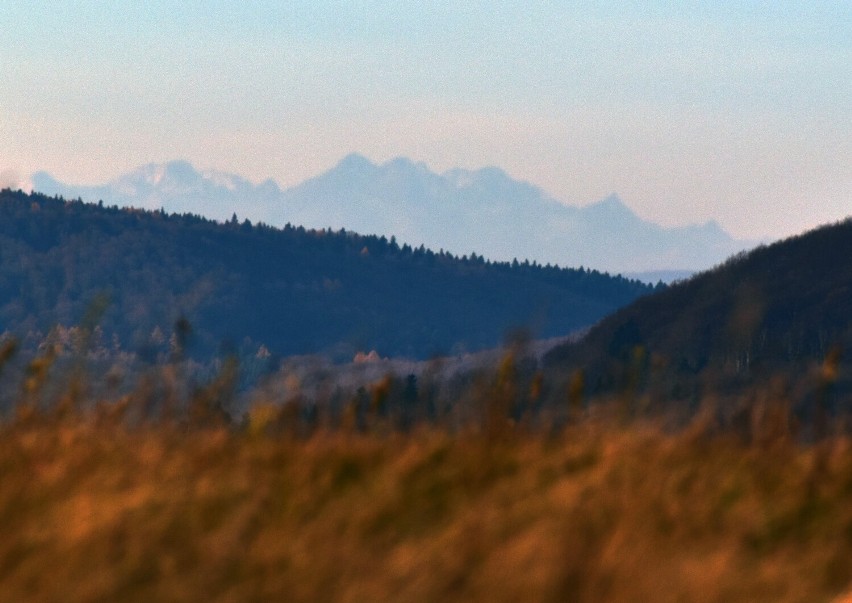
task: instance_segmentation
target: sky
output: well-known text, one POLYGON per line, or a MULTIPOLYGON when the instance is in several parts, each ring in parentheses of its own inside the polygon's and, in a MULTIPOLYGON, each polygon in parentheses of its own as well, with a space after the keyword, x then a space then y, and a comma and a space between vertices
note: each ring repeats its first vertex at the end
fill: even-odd
POLYGON ((284 188, 325 171, 350 152, 360 152, 378 163, 403 155, 437 170, 498 166, 570 205, 586 205, 615 192, 641 217, 669 226, 715 220, 736 237, 753 239, 782 237, 852 214, 852 1, 691 2, 422 1, 250 1, 0 1, 0 186, 44 169, 66 184, 101 184, 144 163, 186 159, 199 168, 233 172, 258 182, 270 177, 284 188))

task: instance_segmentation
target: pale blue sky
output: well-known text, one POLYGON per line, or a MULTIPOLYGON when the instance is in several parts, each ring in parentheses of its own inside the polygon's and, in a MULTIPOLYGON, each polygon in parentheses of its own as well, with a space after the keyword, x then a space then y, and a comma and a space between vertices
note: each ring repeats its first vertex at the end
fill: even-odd
POLYGON ((321 172, 353 150, 380 162, 403 154, 435 168, 501 166, 513 176, 533 182, 564 202, 583 206, 616 191, 640 216, 670 225, 714 219, 740 237, 780 237, 852 212, 852 2, 456 2, 235 2, 215 1, 31 2, 0 0, 0 171, 24 176, 42 168, 68 183, 97 184, 146 162, 185 158, 197 166, 239 173, 256 181, 271 177, 284 187, 321 172))

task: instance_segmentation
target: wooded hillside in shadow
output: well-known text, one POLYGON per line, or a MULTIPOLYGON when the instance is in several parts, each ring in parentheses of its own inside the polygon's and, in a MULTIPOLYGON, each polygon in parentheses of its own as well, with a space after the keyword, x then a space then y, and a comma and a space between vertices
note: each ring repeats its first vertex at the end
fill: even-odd
POLYGON ((281 229, 234 219, 223 225, 194 215, 177 215, 104 206, 6 190, 0 191, 0 329, 35 347, 55 325, 69 326, 95 320, 102 346, 140 352, 153 358, 170 353, 169 341, 179 318, 191 324, 190 353, 204 358, 217 354, 223 344, 251 355, 263 349, 276 356, 321 352, 349 360, 358 351, 376 350, 383 356, 425 357, 498 345, 510 329, 525 328, 542 337, 563 335, 595 321, 653 288, 638 282, 585 269, 568 269, 524 263, 492 263, 474 253, 460 258, 420 247, 400 246, 392 239, 345 232, 313 231, 291 226, 281 229))

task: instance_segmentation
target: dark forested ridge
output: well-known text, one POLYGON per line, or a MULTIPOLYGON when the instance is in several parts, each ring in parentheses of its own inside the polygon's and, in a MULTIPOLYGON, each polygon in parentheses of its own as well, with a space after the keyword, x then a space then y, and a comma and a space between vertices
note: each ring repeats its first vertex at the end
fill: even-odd
POLYGON ((665 394, 693 392, 699 382, 721 389, 781 375, 790 383, 806 377, 815 383, 849 386, 849 361, 852 354, 852 218, 732 258, 721 266, 639 300, 603 320, 580 343, 555 348, 546 359, 553 370, 585 370, 589 387, 607 389, 638 385, 640 380, 671 389, 665 394))
POLYGON ((75 325, 94 317, 103 346, 133 351, 146 350, 153 354, 167 353, 176 320, 186 318, 192 326, 193 354, 214 355, 226 341, 247 351, 265 348, 277 355, 325 352, 345 358, 359 350, 377 349, 380 354, 418 357, 497 345, 511 328, 525 327, 538 336, 563 335, 589 324, 651 290, 647 285, 585 269, 568 269, 524 263, 492 263, 477 255, 461 257, 399 245, 392 239, 287 226, 283 230, 235 219, 223 224, 192 215, 180 215, 103 206, 8 190, 0 191, 0 329, 30 343, 41 340, 55 325, 75 325))

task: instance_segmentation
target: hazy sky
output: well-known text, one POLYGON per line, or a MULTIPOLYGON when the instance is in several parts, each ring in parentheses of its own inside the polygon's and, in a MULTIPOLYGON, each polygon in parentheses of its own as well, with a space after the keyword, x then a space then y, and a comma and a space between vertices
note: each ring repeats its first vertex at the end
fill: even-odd
POLYGON ((325 170, 353 150, 380 162, 403 154, 436 170, 497 165, 570 204, 583 205, 615 192, 641 216, 668 225, 716 219, 736 237, 775 237, 852 214, 852 4, 849 0, 785 2, 440 2, 184 0, 41 2, 0 0, 0 174, 7 180, 43 169, 67 183, 98 184, 144 163, 185 157, 199 167, 235 172, 257 181, 270 177, 285 187, 325 170))

